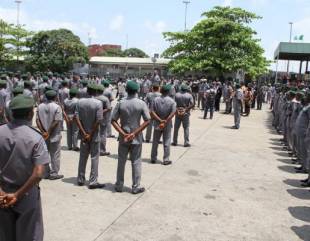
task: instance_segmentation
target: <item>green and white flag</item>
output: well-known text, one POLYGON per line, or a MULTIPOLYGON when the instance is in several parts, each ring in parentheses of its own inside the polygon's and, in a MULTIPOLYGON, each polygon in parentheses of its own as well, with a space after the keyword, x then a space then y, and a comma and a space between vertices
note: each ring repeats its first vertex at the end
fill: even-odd
POLYGON ((295 36, 294 39, 295 41, 299 41, 297 40, 302 41, 304 40, 304 35, 298 35, 300 36, 295 36))

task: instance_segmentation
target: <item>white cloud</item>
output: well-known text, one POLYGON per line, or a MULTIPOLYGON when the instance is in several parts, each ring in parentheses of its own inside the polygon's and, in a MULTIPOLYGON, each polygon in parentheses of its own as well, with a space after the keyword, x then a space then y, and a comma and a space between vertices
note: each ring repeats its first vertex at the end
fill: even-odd
POLYGON ((223 4, 221 5, 226 6, 232 6, 233 4, 233 0, 224 0, 223 4))
POLYGON ((122 15, 118 15, 114 17, 110 23, 110 30, 115 31, 120 31, 122 28, 124 24, 124 16, 122 15))
POLYGON ((144 25, 151 31, 153 32, 160 33, 164 32, 165 28, 166 30, 167 24, 163 21, 152 22, 148 20, 147 20, 144 25))

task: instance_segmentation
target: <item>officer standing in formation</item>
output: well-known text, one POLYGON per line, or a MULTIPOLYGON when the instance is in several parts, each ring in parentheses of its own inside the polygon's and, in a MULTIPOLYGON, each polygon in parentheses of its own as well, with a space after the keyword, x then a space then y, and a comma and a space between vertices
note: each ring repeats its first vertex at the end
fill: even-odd
POLYGON ((81 137, 80 154, 78 172, 78 185, 81 186, 85 185, 86 180, 85 176, 87 161, 90 154, 91 160, 91 169, 89 183, 89 189, 103 188, 106 185, 98 183, 98 167, 100 152, 100 143, 99 126, 102 121, 103 115, 102 102, 95 98, 97 94, 98 89, 98 85, 94 84, 89 84, 87 88, 88 98, 81 98, 78 102, 75 114, 78 127, 80 131, 81 137))
POLYGON ((149 111, 146 103, 138 98, 137 95, 139 89, 139 85, 133 81, 127 81, 126 89, 128 96, 120 101, 115 108, 112 115, 112 123, 114 127, 120 134, 119 138, 118 157, 117 178, 115 186, 115 190, 118 192, 122 192, 124 183, 124 179, 125 165, 129 154, 132 165, 132 193, 136 194, 144 192, 146 188, 140 187, 141 173, 141 163, 142 145, 143 139, 142 132, 149 124, 151 119, 149 111), (141 118, 145 121, 140 125, 141 118), (118 122, 120 119, 120 125, 118 122))
MULTIPOLYGON (((155 98, 161 96, 161 92, 160 94, 159 89, 160 87, 158 83, 154 83, 152 87, 152 92, 147 93, 145 99, 145 101, 150 111, 152 105, 155 98)), ((145 140, 148 144, 149 143, 151 139, 153 128, 153 122, 152 120, 150 126, 149 124, 146 131, 145 140)))
POLYGON ((181 92, 178 92, 175 97, 176 105, 177 109, 176 114, 174 129, 173 141, 172 146, 176 146, 178 142, 178 135, 179 129, 181 125, 182 124, 184 131, 184 147, 190 147, 189 138, 190 115, 190 111, 194 106, 194 102, 193 97, 189 92, 188 94, 189 88, 187 85, 183 84, 181 87, 181 92))
POLYGON ((171 85, 164 85, 161 89, 161 96, 156 97, 152 103, 151 108, 151 115, 154 120, 154 130, 152 146, 151 157, 151 163, 155 164, 157 160, 158 147, 161 136, 163 136, 163 142, 164 152, 163 161, 163 165, 169 165, 172 163, 170 159, 171 132, 172 130, 172 119, 176 113, 176 104, 174 100, 169 96, 171 89, 171 85))
POLYGON ((63 175, 59 175, 60 166, 61 150, 61 123, 63 119, 62 110, 60 106, 56 103, 57 93, 55 90, 48 90, 45 94, 47 101, 42 103, 38 106, 37 113, 36 118, 37 116, 36 122, 37 126, 43 135, 43 136, 46 141, 47 146, 51 157, 51 165, 47 174, 46 178, 51 180, 55 180, 63 178, 63 175))
POLYGON ((0 164, 0 240, 7 241, 15 240, 18 241, 43 241, 43 222, 39 183, 44 174, 44 167, 50 163, 50 159, 45 142, 40 133, 31 127, 32 119, 34 114, 33 107, 35 103, 33 98, 22 95, 19 95, 11 101, 10 106, 14 120, 4 125, 0 126, 0 154, 1 152, 0 164))
POLYGON ((236 84, 235 89, 234 93, 233 91, 233 96, 232 100, 234 112, 234 126, 231 128, 234 129, 239 129, 240 127, 241 114, 242 110, 243 92, 240 85, 238 84, 236 84))

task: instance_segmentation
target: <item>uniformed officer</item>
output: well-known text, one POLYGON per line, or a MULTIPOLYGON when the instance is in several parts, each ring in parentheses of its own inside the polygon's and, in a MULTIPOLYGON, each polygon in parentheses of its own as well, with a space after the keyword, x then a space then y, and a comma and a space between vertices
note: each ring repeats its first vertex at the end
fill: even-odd
POLYGON ((57 92, 54 90, 48 90, 45 94, 47 101, 40 104, 37 109, 37 116, 36 123, 38 127, 42 133, 47 145, 51 158, 51 164, 50 169, 48 174, 47 172, 47 178, 51 180, 55 180, 63 178, 63 175, 59 175, 60 166, 61 144, 61 123, 63 119, 62 110, 60 106, 56 104, 57 92))
POLYGON ((103 116, 102 104, 99 100, 95 98, 98 88, 96 84, 89 84, 87 88, 87 98, 81 98, 77 105, 76 112, 75 112, 77 124, 79 128, 81 136, 80 153, 78 173, 77 181, 79 186, 85 185, 85 176, 87 161, 90 154, 91 160, 91 169, 89 183, 89 189, 94 189, 103 188, 105 185, 98 182, 98 169, 100 150, 100 146, 99 125, 102 120, 103 116))
MULTIPOLYGON (((160 87, 158 83, 154 83, 152 87, 152 92, 150 92, 146 95, 145 100, 146 103, 149 109, 150 109, 155 98, 161 96, 161 92, 160 94, 159 89, 160 87)), ((150 126, 149 124, 146 130, 145 140, 147 143, 150 142, 152 134, 153 126, 153 121, 151 121, 150 126)))
POLYGON ((139 85, 133 81, 127 81, 126 90, 129 96, 117 103, 112 115, 112 124, 116 130, 120 133, 119 139, 118 156, 117 178, 115 186, 115 189, 118 193, 123 191, 125 166, 128 154, 130 157, 132 165, 132 193, 137 194, 145 191, 144 187, 140 187, 141 173, 141 164, 142 142, 143 137, 142 132, 150 122, 151 117, 147 106, 145 102, 136 97, 139 89, 139 85), (140 125, 141 118, 145 121, 140 125), (116 122, 120 119, 120 125, 116 122))
MULTIPOLYGON (((12 121, 13 120, 12 113, 9 107, 11 100, 10 100, 6 103, 5 110, 5 115, 8 122, 12 121)), ((14 88, 13 87, 12 93, 12 97, 15 97, 19 95, 24 93, 24 89, 22 87, 18 86, 14 88)))
POLYGON ((155 164, 157 160, 158 146, 161 137, 163 134, 163 142, 164 152, 163 161, 163 165, 169 165, 172 163, 170 159, 171 134, 172 128, 172 119, 176 113, 176 103, 169 95, 171 89, 171 85, 164 85, 161 89, 161 96, 155 98, 152 103, 151 108, 151 115, 154 120, 154 130, 152 146, 151 157, 151 163, 155 164))
POLYGON ((109 116, 110 118, 111 114, 107 114, 111 112, 111 109, 112 111, 110 100, 104 95, 103 94, 104 88, 102 85, 98 85, 97 94, 97 98, 102 104, 102 109, 103 117, 101 122, 100 123, 100 156, 107 156, 111 154, 106 150, 107 130, 107 126, 110 121, 109 116))
POLYGON ((235 91, 233 95, 233 100, 234 118, 234 127, 233 125, 232 129, 239 129, 240 127, 241 112, 242 106, 243 96, 243 92, 239 84, 236 84, 235 89, 235 91))
POLYGON ((78 142, 78 128, 76 123, 74 119, 75 111, 78 103, 78 99, 77 97, 78 93, 78 89, 76 88, 71 88, 69 92, 69 98, 65 99, 64 102, 64 118, 66 122, 67 126, 67 141, 68 149, 70 150, 79 151, 78 142))
MULTIPOLYGON (((104 90, 103 95, 107 97, 109 100, 112 105, 113 99, 114 101, 113 92, 110 86, 110 81, 106 80, 105 79, 102 83, 105 89, 104 90)), ((107 137, 113 138, 116 137, 112 134, 111 123, 112 112, 110 111, 111 112, 107 112, 106 117, 109 121, 108 120, 106 128, 107 132, 107 137)))
POLYGON ((194 101, 192 95, 187 92, 189 89, 187 85, 183 84, 182 86, 181 84, 181 92, 178 92, 175 97, 177 111, 175 119, 173 141, 172 146, 176 146, 178 142, 178 134, 181 124, 183 125, 184 133, 184 147, 190 147, 189 138, 190 115, 190 111, 194 106, 194 101))
POLYGON ((32 86, 32 82, 28 80, 27 80, 25 81, 24 82, 24 93, 22 93, 26 96, 33 97, 32 86))
POLYGON ((80 81, 81 85, 79 91, 78 98, 80 98, 78 99, 85 98, 89 95, 87 93, 87 89, 88 81, 85 79, 83 79, 80 81))
POLYGON ((3 76, 0 80, 0 92, 1 90, 0 95, 0 125, 6 123, 5 114, 5 107, 7 100, 7 96, 5 91, 1 91, 4 90, 5 90, 6 86, 6 80, 3 79, 3 76))
POLYGON ((205 119, 207 118, 208 111, 210 111, 210 119, 213 119, 213 116, 215 104, 216 91, 212 85, 210 85, 210 87, 205 93, 204 100, 205 98, 204 120, 205 119))
POLYGON ((34 102, 33 98, 20 95, 11 100, 10 107, 14 120, 8 124, 0 126, 0 151, 1 155, 0 162, 0 240, 7 241, 43 241, 43 222, 39 184, 44 172, 44 165, 49 165, 50 159, 45 142, 41 135, 29 125, 32 123, 34 102))

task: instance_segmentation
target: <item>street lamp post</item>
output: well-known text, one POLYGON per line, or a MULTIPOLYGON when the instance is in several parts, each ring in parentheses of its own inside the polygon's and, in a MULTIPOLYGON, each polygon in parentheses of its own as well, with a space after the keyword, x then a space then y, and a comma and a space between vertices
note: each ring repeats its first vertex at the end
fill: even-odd
POLYGON ((184 29, 186 32, 187 28, 187 16, 188 4, 191 2, 188 0, 184 0, 183 2, 185 5, 185 16, 184 29))
MULTIPOLYGON (((290 28, 290 39, 289 41, 291 44, 292 40, 292 34, 293 26, 293 22, 289 22, 290 28)), ((288 59, 287 70, 287 74, 289 75, 290 62, 288 59)))
MULTIPOLYGON (((23 2, 20 0, 15 0, 15 2, 17 5, 17 26, 19 29, 20 25, 20 4, 23 2)), ((18 42, 17 50, 17 54, 16 59, 17 57, 17 63, 19 60, 19 55, 20 51, 19 42, 19 37, 17 32, 17 44, 18 42)))
POLYGON ((15 2, 17 5, 17 26, 21 25, 20 24, 19 20, 20 16, 20 4, 23 2, 20 0, 15 0, 15 2))

